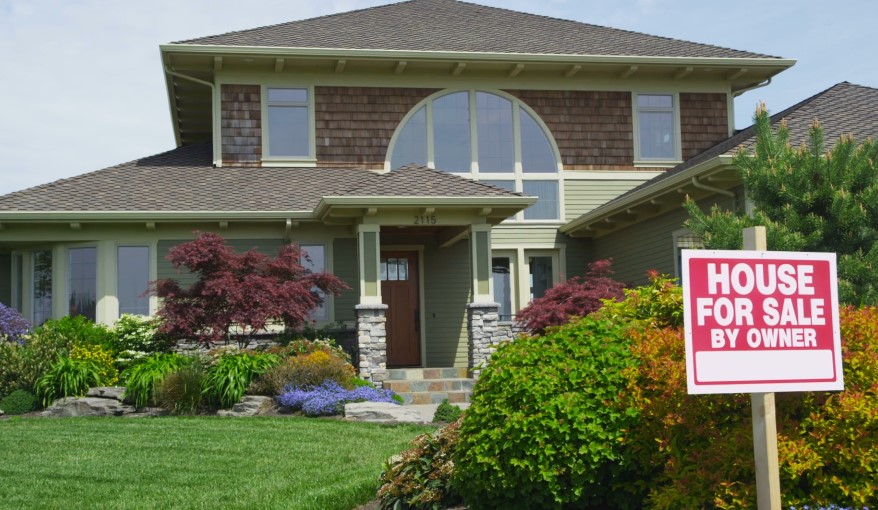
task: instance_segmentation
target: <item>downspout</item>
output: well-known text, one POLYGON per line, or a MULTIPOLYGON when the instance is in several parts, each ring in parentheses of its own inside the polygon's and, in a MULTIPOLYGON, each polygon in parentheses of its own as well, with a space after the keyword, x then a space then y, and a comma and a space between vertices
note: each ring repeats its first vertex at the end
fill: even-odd
MULTIPOLYGON (((218 127, 217 124, 218 120, 214 114, 214 102, 216 99, 216 89, 213 83, 190 76, 174 71, 166 64, 164 67, 165 72, 169 75, 207 86, 211 89, 211 107, 212 131, 211 135, 212 141, 215 142, 218 131, 218 127)), ((213 143, 213 166, 216 167, 219 160, 218 153, 219 148, 217 144, 213 143)))
POLYGON ((692 185, 696 188, 733 198, 734 202, 734 207, 737 207, 737 195, 733 192, 704 184, 695 177, 693 176, 691 180, 692 185))

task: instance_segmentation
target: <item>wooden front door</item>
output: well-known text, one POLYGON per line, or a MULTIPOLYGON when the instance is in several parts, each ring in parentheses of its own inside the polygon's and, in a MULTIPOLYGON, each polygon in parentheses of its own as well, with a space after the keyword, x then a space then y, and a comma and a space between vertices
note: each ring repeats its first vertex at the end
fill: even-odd
POLYGON ((381 252, 381 290, 383 303, 388 305, 386 326, 387 332, 387 362, 390 367, 421 366, 420 315, 418 277, 418 253, 410 251, 381 252))

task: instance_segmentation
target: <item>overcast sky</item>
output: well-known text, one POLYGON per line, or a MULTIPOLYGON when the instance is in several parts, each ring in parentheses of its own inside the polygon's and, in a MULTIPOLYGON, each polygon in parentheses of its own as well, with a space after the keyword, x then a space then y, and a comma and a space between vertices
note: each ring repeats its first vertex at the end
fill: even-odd
MULTIPOLYGON (((87 172, 174 148, 174 141, 158 49, 159 44, 389 3, 371 0, 149 0, 0 0, 0 194, 87 172)), ((747 93, 736 99, 736 126, 747 127, 756 103, 763 99, 774 113, 844 80, 878 88, 877 43, 874 24, 878 18, 878 0, 734 0, 477 0, 483 4, 795 59, 798 64, 777 76, 769 87, 747 93)))

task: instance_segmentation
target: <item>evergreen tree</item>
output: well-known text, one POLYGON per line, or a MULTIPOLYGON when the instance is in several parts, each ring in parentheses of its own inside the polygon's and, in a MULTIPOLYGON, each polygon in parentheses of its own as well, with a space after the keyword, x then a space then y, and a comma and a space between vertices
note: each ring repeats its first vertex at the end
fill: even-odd
POLYGON ((825 150, 823 130, 816 119, 810 128, 810 141, 797 148, 790 146, 788 126, 784 122, 772 133, 770 118, 763 103, 757 110, 755 116, 756 145, 753 154, 741 148, 733 159, 755 208, 751 215, 723 210, 715 205, 707 215, 690 199, 685 206, 690 217, 685 224, 695 234, 701 237, 707 249, 742 249, 742 228, 759 225, 766 226, 769 250, 785 251, 836 252, 838 257, 839 296, 842 302, 855 305, 878 304, 878 143, 870 139, 858 143, 849 135, 843 136, 829 151, 825 150))

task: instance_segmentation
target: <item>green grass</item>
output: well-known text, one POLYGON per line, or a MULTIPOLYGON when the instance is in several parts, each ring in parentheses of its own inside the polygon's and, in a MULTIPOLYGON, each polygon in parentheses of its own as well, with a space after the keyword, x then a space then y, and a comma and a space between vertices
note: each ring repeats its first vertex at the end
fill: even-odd
POLYGON ((430 428, 419 426, 387 426, 331 420, 281 417, 271 418, 166 417, 133 419, 119 418, 11 419, 0 421, 0 509, 144 509, 210 509, 225 508, 248 509, 333 509, 348 510, 373 498, 384 459, 405 449, 411 439, 430 428))

